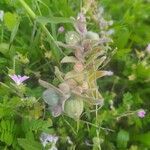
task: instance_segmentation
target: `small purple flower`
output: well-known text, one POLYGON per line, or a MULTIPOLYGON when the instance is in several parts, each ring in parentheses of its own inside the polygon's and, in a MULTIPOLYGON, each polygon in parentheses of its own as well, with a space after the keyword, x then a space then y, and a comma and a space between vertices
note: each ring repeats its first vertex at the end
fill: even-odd
POLYGON ((12 80, 18 85, 22 84, 22 83, 30 77, 27 76, 22 76, 22 77, 19 75, 14 75, 16 74, 12 75, 9 75, 12 80))
MULTIPOLYGON (((47 144, 50 143, 54 144, 54 146, 57 142, 59 138, 58 136, 53 135, 45 133, 42 133, 40 137, 40 141, 41 141, 43 146, 46 147, 47 144)), ((55 147, 54 147, 55 149, 57 148, 55 147)))
POLYGON ((144 109, 139 109, 141 110, 138 110, 137 114, 140 118, 144 118, 146 113, 144 109))
POLYGON ((61 25, 58 29, 59 34, 60 33, 63 33, 65 30, 66 29, 62 26, 61 25))

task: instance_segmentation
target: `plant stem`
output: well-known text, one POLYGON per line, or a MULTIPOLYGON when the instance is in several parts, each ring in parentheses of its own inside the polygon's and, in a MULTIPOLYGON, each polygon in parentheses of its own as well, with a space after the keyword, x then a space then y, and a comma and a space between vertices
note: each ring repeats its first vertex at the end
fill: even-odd
POLYGON ((75 135, 77 135, 76 131, 74 129, 66 119, 62 116, 62 117, 66 123, 72 130, 75 135))
POLYGON ((80 121, 78 118, 77 123, 77 134, 79 130, 80 121))
POLYGON ((36 15, 35 14, 31 9, 26 3, 24 0, 19 0, 19 1, 26 10, 30 16, 34 19, 36 19, 36 15))

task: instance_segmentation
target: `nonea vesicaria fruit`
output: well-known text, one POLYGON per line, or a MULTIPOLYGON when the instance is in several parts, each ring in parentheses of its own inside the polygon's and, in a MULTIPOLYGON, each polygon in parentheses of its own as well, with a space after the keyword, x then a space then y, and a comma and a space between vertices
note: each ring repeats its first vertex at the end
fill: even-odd
POLYGON ((66 101, 64 105, 64 111, 66 114, 67 115, 72 118, 76 120, 78 120, 80 117, 82 113, 84 108, 83 103, 83 102, 82 98, 74 96, 75 97, 71 97, 67 100, 66 101))
POLYGON ((45 102, 50 106, 56 106, 59 102, 60 98, 58 94, 55 90, 51 89, 48 89, 43 92, 43 96, 42 96, 45 102))

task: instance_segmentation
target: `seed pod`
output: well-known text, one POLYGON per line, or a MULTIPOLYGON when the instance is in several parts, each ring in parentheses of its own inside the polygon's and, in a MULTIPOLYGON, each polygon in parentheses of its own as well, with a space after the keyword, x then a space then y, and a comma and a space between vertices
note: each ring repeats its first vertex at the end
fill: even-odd
POLYGON ((89 30, 86 34, 86 38, 89 39, 98 41, 99 39, 99 35, 97 33, 90 31, 89 30))
POLYGON ((72 97, 67 100, 66 101, 64 104, 64 111, 66 114, 67 115, 72 118, 76 120, 78 120, 80 117, 83 111, 84 107, 82 98, 78 97, 74 97, 76 96, 72 97))
POLYGON ((52 107, 56 106, 59 102, 60 101, 60 97, 56 91, 52 89, 48 89, 43 92, 43 96, 42 97, 45 102, 46 103, 50 106, 52 107))

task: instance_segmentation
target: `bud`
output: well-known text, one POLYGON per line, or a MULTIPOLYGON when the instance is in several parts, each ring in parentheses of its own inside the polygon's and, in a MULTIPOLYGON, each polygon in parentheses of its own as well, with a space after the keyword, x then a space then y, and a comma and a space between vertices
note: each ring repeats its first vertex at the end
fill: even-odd
POLYGON ((59 34, 60 33, 63 33, 65 30, 63 26, 60 26, 58 29, 59 34))
POLYGON ((51 59, 52 55, 51 51, 46 51, 44 55, 45 55, 46 58, 51 59))
POLYGON ((77 18, 75 26, 76 30, 81 34, 83 34, 87 32, 86 25, 86 19, 83 13, 79 13, 77 17, 77 18))

